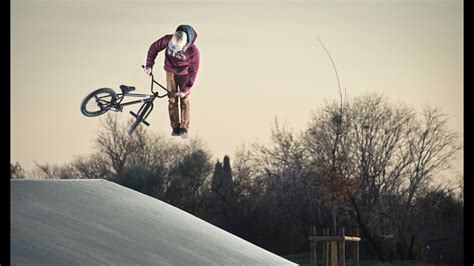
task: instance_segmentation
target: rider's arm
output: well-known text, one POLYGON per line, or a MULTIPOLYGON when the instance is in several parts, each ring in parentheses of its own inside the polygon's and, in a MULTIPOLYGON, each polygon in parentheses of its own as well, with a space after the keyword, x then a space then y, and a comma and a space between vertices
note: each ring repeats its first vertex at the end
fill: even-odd
POLYGON ((184 84, 183 88, 181 88, 181 91, 186 94, 188 94, 190 90, 193 85, 198 72, 200 59, 200 55, 198 49, 194 46, 193 52, 190 58, 190 64, 188 68, 188 73, 186 82, 184 84))
POLYGON ((150 68, 154 65, 156 57, 157 57, 158 53, 166 48, 172 36, 173 35, 165 35, 150 45, 149 49, 147 54, 146 67, 150 68))

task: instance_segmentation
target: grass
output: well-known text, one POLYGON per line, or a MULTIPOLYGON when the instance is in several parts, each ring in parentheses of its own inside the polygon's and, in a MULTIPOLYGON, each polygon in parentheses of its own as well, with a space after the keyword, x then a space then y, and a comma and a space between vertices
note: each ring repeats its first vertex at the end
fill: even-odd
MULTIPOLYGON (((404 266, 429 266, 432 265, 424 262, 414 261, 408 261, 402 262, 398 261, 390 262, 382 262, 375 260, 361 260, 359 264, 361 266, 387 266, 391 265, 404 266)), ((293 254, 282 256, 287 259, 302 266, 310 266, 310 253, 299 253, 297 254, 293 254)), ((317 261, 317 265, 322 265, 322 258, 321 254, 318 254, 317 261)), ((351 259, 346 259, 345 265, 349 266, 353 265, 351 259)))

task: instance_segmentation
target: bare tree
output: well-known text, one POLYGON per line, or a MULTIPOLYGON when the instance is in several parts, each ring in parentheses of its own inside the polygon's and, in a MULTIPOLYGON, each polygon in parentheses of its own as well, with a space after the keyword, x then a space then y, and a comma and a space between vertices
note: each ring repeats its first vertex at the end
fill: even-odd
POLYGON ((204 196, 209 184, 209 178, 212 170, 212 166, 210 162, 210 156, 205 149, 201 148, 194 143, 190 143, 186 151, 182 155, 181 159, 169 169, 169 175, 168 173, 165 195, 165 200, 171 204, 194 214, 198 213, 204 203, 204 196))
POLYGON ((88 156, 79 156, 74 159, 70 164, 75 171, 74 177, 78 179, 102 179, 111 180, 114 178, 114 174, 108 166, 107 159, 104 154, 100 153, 94 153, 88 156))
POLYGON ((135 131, 132 137, 133 139, 132 144, 134 148, 130 150, 130 154, 127 159, 127 165, 132 166, 139 166, 147 169, 151 169, 159 165, 168 166, 177 159, 177 154, 181 153, 184 147, 175 141, 171 141, 162 134, 150 134, 146 127, 138 127, 135 131))
POLYGON ((352 178, 356 181, 357 187, 356 193, 350 197, 353 208, 353 215, 364 235, 373 248, 380 259, 384 259, 388 254, 388 248, 382 240, 384 224, 383 201, 391 199, 391 195, 396 195, 402 182, 402 174, 409 161, 406 155, 404 146, 411 131, 408 125, 412 119, 413 113, 408 107, 391 105, 380 95, 369 94, 362 97, 356 98, 350 109, 351 123, 348 139, 352 140, 348 144, 350 148, 352 168, 353 168, 352 178))
POLYGON ((427 186, 432 177, 436 174, 451 167, 451 160, 456 153, 462 148, 458 141, 459 139, 459 134, 449 131, 447 127, 447 121, 446 116, 438 109, 431 107, 425 107, 421 119, 417 120, 413 125, 412 133, 408 141, 408 153, 410 164, 408 165, 406 173, 408 177, 407 196, 407 200, 406 204, 408 209, 416 195, 417 191, 427 186))
MULTIPOLYGON (((339 149, 341 149, 341 139, 345 133, 345 128, 343 124, 344 120, 347 120, 345 113, 345 109, 339 77, 336 66, 332 57, 318 36, 318 40, 330 59, 336 76, 340 98, 339 107, 338 109, 333 109, 331 113, 331 131, 329 131, 332 142, 332 148, 329 160, 325 161, 320 161, 319 167, 322 168, 318 171, 324 181, 319 184, 324 189, 326 189, 326 193, 329 197, 328 199, 331 204, 332 228, 332 234, 336 235, 337 222, 336 213, 337 206, 341 204, 345 199, 345 194, 347 193, 350 186, 341 166, 341 162, 339 154, 339 149)), ((313 178, 317 180, 322 178, 313 178)))
MULTIPOLYGON (((441 171, 449 168, 456 153, 462 148, 458 141, 460 139, 458 134, 448 130, 446 116, 438 109, 426 106, 420 118, 413 119, 413 123, 410 124, 409 136, 407 138, 405 150, 406 150, 407 165, 402 173, 403 183, 399 194, 405 199, 400 212, 391 212, 393 220, 400 230, 398 232, 397 237, 400 244, 402 258, 414 258, 416 254, 416 249, 415 244, 419 236, 422 232, 419 227, 419 210, 412 209, 418 197, 423 197, 430 193, 429 186, 432 182, 433 177, 441 171)), ((447 186, 443 189, 438 187, 437 191, 447 191, 445 194, 456 188, 450 188, 447 186)))
POLYGON ((259 200, 260 200, 259 196, 263 194, 264 190, 264 182, 261 177, 257 174, 258 170, 255 166, 254 160, 252 156, 252 151, 247 149, 245 146, 240 146, 236 151, 234 155, 234 161, 232 170, 233 182, 232 192, 235 199, 241 216, 244 216, 253 210, 260 204, 259 200))
POLYGON ((44 163, 46 164, 40 164, 35 161, 36 168, 33 168, 31 176, 36 179, 75 179, 75 170, 71 165, 65 164, 64 165, 52 164, 44 163))
POLYGON ((277 120, 275 120, 270 143, 254 143, 252 147, 252 159, 254 164, 257 180, 262 180, 267 206, 275 215, 282 215, 288 220, 299 224, 308 224, 315 220, 315 210, 319 208, 318 194, 318 188, 310 182, 310 176, 308 170, 309 158, 309 154, 301 134, 293 132, 285 126, 280 126, 277 120))
POLYGON ((331 211, 331 223, 332 233, 336 235, 336 218, 337 206, 341 206, 350 194, 352 190, 353 182, 349 177, 353 171, 350 156, 350 139, 348 135, 349 128, 351 125, 351 118, 348 114, 348 105, 341 105, 341 103, 331 102, 333 103, 327 103, 320 113, 314 113, 312 119, 304 136, 305 147, 309 153, 309 159, 311 178, 311 183, 319 188, 325 204, 331 211))
POLYGON ((106 155, 107 163, 115 175, 119 175, 125 167, 131 153, 135 151, 138 147, 136 138, 131 138, 127 133, 127 127, 119 123, 117 117, 107 113, 105 120, 101 120, 101 127, 98 132, 95 141, 95 146, 96 150, 106 155))
POLYGON ((406 250, 404 257, 414 253, 414 244, 417 236, 416 229, 416 214, 409 211, 415 199, 426 194, 433 175, 449 166, 451 159, 461 147, 457 144, 458 135, 448 130, 444 117, 438 109, 426 108, 420 120, 413 110, 401 104, 392 104, 381 96, 374 94, 366 94, 343 106, 344 117, 340 121, 341 105, 335 102, 327 103, 321 111, 314 114, 305 135, 305 147, 309 152, 310 170, 313 180, 333 206, 342 206, 346 199, 350 199, 348 210, 361 229, 365 238, 380 259, 386 257, 390 249, 387 245, 386 237, 393 236, 393 243, 397 242, 406 250))
POLYGON ((13 179, 23 179, 26 177, 26 173, 25 171, 17 161, 15 164, 10 163, 10 178, 13 179))

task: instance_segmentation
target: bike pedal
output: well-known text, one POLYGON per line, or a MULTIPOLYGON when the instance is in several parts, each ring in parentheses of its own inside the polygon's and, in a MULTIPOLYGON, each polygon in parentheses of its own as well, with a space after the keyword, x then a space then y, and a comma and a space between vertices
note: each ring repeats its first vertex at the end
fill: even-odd
POLYGON ((130 114, 135 117, 137 117, 137 114, 133 113, 135 112, 130 111, 130 114))
POLYGON ((143 120, 141 122, 145 124, 147 126, 151 125, 147 122, 148 121, 143 120))

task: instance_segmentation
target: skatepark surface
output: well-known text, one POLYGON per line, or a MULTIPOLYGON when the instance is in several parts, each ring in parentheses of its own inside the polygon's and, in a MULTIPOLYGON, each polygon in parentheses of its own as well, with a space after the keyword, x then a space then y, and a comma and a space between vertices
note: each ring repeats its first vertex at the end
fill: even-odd
POLYGON ((10 244, 12 265, 26 264, 31 265, 101 265, 105 264, 134 265, 297 265, 285 259, 246 241, 173 206, 156 199, 106 180, 11 180, 11 237, 10 244))

